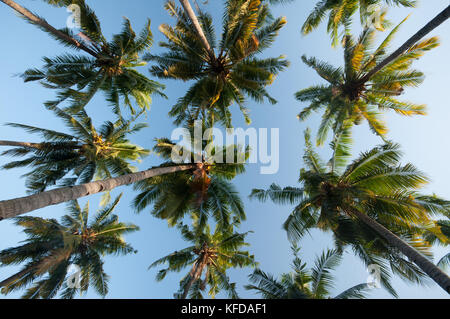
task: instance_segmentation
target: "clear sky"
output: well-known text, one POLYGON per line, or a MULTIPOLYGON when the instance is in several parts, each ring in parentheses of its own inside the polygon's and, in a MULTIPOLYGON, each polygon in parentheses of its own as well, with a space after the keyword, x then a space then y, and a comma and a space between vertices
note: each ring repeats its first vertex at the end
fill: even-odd
MULTIPOLYGON (((300 27, 317 1, 296 1, 291 4, 273 7, 274 16, 286 16, 288 22, 273 47, 264 53, 268 56, 286 55, 291 63, 290 68, 276 79, 268 91, 280 102, 276 105, 249 103, 253 128, 280 128, 280 169, 276 175, 259 175, 259 164, 249 164, 246 174, 236 177, 235 183, 245 203, 247 221, 241 226, 240 231, 254 230, 248 237, 250 249, 264 271, 277 275, 290 270, 292 257, 289 243, 281 226, 292 208, 248 200, 252 188, 267 188, 273 181, 283 186, 296 185, 304 147, 303 132, 307 126, 316 132, 321 117, 313 116, 306 122, 300 122, 295 118, 303 106, 293 98, 296 91, 321 82, 320 78, 300 61, 301 55, 315 56, 338 66, 344 62, 341 49, 333 49, 323 26, 305 38, 300 33, 300 27)), ((404 152, 404 162, 411 162, 427 174, 434 181, 426 188, 427 192, 450 198, 448 161, 450 156, 448 138, 450 130, 448 123, 450 113, 447 92, 450 69, 448 54, 450 50, 450 24, 446 23, 434 31, 431 35, 439 35, 442 44, 415 63, 415 67, 426 74, 426 80, 419 88, 407 89, 402 99, 428 105, 429 116, 406 118, 390 113, 386 116, 390 139, 401 144, 404 152)), ((0 84, 0 123, 15 122, 60 130, 64 130, 62 123, 43 107, 43 102, 54 97, 54 92, 34 83, 25 84, 17 75, 28 68, 42 66, 42 57, 60 54, 68 51, 42 31, 18 18, 11 9, 0 4, 0 18, 2 29, 0 84)), ((106 257, 105 270, 111 277, 109 298, 171 298, 179 286, 179 281, 185 273, 169 274, 163 282, 155 282, 156 269, 147 270, 148 265, 158 258, 188 245, 180 239, 176 229, 169 228, 166 222, 152 217, 147 210, 137 215, 129 204, 136 194, 129 187, 117 190, 113 194, 125 193, 116 212, 123 221, 132 222, 140 226, 141 230, 125 238, 138 250, 138 254, 121 257, 106 257)), ((129 0, 87 1, 99 17, 106 37, 121 30, 122 17, 129 17, 135 30, 141 30, 147 18, 151 19, 155 43, 151 51, 156 54, 163 51, 157 45, 163 38, 158 29, 159 24, 174 22, 163 9, 164 0, 129 0)), ((167 115, 171 105, 184 93, 187 85, 176 81, 165 81, 167 99, 155 98, 148 118, 149 128, 134 136, 133 142, 150 149, 155 137, 169 137, 175 127, 167 115)), ((410 13, 410 17, 397 35, 392 48, 396 48, 449 4, 449 0, 420 0, 417 9, 392 8, 389 13, 390 20, 398 23, 410 13)), ((335 273, 337 279, 334 294, 365 281, 368 275, 364 266, 349 250, 335 273)), ((9 199, 25 195, 24 179, 20 177, 26 170, 0 171, 0 200, 9 199)), ((396 278, 393 283, 401 298, 449 298, 434 282, 427 287, 408 284, 396 278)), ((38 0, 17 0, 23 5, 47 19, 49 23, 58 28, 64 27, 68 14, 64 8, 54 8, 38 0)), ((311 265, 315 257, 326 247, 332 248, 331 237, 314 231, 311 237, 306 237, 300 242, 302 258, 311 265)), ((16 246, 25 237, 20 229, 7 220, 0 222, 0 249, 16 246)), ((381 143, 365 124, 354 128, 354 155, 381 143)), ((102 95, 98 94, 88 106, 87 111, 97 125, 112 118, 102 95)), ((0 139, 37 142, 37 138, 17 129, 0 126, 0 139)), ((243 288, 251 269, 229 271, 230 280, 238 283, 240 297, 257 297, 243 288)), ((30 215, 57 219, 65 213, 65 204, 33 211, 30 215)), ((203 7, 214 15, 217 29, 221 29, 222 0, 211 0, 203 7)), ((143 169, 161 163, 157 156, 151 155, 139 167, 143 169)), ((235 106, 233 121, 235 127, 246 127, 238 110, 235 106)), ((374 289, 369 296, 373 298, 391 298, 389 294, 381 289, 374 289)), ((0 279, 12 275, 19 267, 0 268, 0 279)), ((443 247, 434 249, 436 260, 449 251, 443 247)), ((99 195, 89 198, 93 211, 99 201, 99 195)), ((331 155, 327 146, 319 150, 326 160, 331 155)), ((81 298, 98 298, 93 291, 81 298)), ((21 296, 20 292, 6 296, 13 299, 21 296)), ((7 162, 8 158, 0 158, 0 166, 7 162)))

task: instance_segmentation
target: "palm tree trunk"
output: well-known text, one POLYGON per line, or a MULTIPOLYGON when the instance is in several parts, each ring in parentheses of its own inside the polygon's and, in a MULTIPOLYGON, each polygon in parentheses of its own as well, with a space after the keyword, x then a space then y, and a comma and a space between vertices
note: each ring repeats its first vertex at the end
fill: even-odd
POLYGON ((96 58, 98 58, 98 54, 84 45, 78 41, 50 25, 43 19, 40 18, 25 8, 15 2, 11 0, 0 0, 1 1, 22 15, 31 22, 38 25, 49 32, 63 40, 63 41, 71 43, 77 47, 91 55, 96 58))
POLYGON ((186 285, 184 289, 183 294, 181 297, 181 299, 186 299, 189 291, 194 282, 195 282, 196 278, 195 273, 196 275, 197 269, 198 268, 194 268, 190 273, 190 279, 188 283, 186 285))
POLYGON ((389 244, 398 249, 414 263, 448 293, 450 294, 450 277, 447 275, 427 258, 421 254, 407 243, 383 226, 371 218, 355 209, 352 209, 349 213, 355 216, 375 231, 389 243, 389 244))
POLYGON ((39 149, 41 148, 41 144, 39 143, 18 142, 14 141, 10 141, 0 140, 0 146, 8 146, 19 147, 23 147, 39 149))
POLYGON ((213 62, 215 59, 215 55, 203 31, 202 27, 201 27, 196 15, 191 6, 189 0, 180 0, 181 5, 183 6, 184 10, 194 25, 195 28, 200 38, 200 39, 208 53, 213 62))
POLYGON ((373 75, 374 75, 382 69, 387 65, 392 62, 419 41, 426 35, 432 31, 447 20, 450 16, 450 5, 445 9, 426 25, 421 29, 407 41, 397 50, 381 62, 376 66, 359 81, 363 84, 371 79, 373 75))
POLYGON ((206 264, 204 261, 205 257, 197 263, 197 261, 190 273, 190 279, 188 283, 186 285, 183 292, 181 299, 186 299, 189 291, 195 281, 199 279, 201 275, 206 264))
POLYGON ((182 165, 154 168, 144 171, 125 175, 100 181, 97 181, 75 186, 56 189, 20 198, 10 200, 0 201, 0 220, 14 217, 32 211, 52 205, 54 205, 98 193, 108 191, 120 186, 134 183, 156 176, 168 174, 191 169, 196 167, 196 164, 185 164, 182 165))
POLYGON ((52 144, 52 142, 35 143, 25 142, 10 141, 4 140, 0 140, 0 146, 22 147, 29 148, 39 149, 43 149, 50 146, 51 147, 55 149, 65 149, 69 148, 74 149, 79 149, 83 147, 82 145, 79 145, 75 142, 71 142, 67 143, 64 145, 52 144))

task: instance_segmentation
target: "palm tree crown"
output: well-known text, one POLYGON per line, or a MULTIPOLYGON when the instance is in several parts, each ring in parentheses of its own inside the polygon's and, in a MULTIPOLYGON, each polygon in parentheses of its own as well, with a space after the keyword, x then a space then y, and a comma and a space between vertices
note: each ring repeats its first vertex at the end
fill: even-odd
POLYGON ((388 47, 398 29, 405 20, 394 28, 384 41, 380 44, 376 50, 372 49, 377 30, 367 27, 356 41, 349 35, 345 36, 344 55, 344 67, 337 68, 325 62, 312 58, 302 57, 303 61, 317 72, 319 76, 327 81, 326 85, 313 86, 296 93, 296 99, 301 102, 308 102, 312 103, 299 114, 299 119, 304 120, 308 117, 310 113, 321 108, 325 109, 317 138, 319 144, 323 143, 330 128, 336 132, 340 130, 344 122, 348 121, 358 124, 365 119, 374 133, 383 137, 387 132, 386 126, 381 118, 381 111, 392 109, 399 114, 408 116, 418 114, 425 115, 425 106, 397 100, 397 96, 401 95, 406 87, 417 87, 423 80, 424 76, 422 72, 412 69, 410 65, 427 51, 438 46, 438 39, 435 37, 419 42, 376 74, 366 82, 361 82, 365 75, 381 61, 386 57, 388 47))
POLYGON ((231 127, 231 114, 228 107, 234 103, 238 104, 248 122, 248 111, 244 105, 247 96, 258 102, 262 102, 266 97, 271 104, 277 102, 268 94, 265 87, 271 84, 278 73, 288 66, 288 62, 281 56, 277 58, 257 58, 257 54, 261 52, 272 44, 280 30, 286 22, 284 18, 269 19, 269 13, 268 4, 263 4, 258 0, 227 0, 225 6, 225 11, 223 23, 223 31, 221 39, 217 45, 211 16, 205 12, 199 11, 199 20, 212 52, 208 52, 187 15, 182 9, 176 7, 173 1, 167 1, 165 6, 169 13, 177 19, 175 28, 165 24, 160 26, 160 30, 168 40, 160 45, 170 50, 160 55, 146 55, 147 60, 155 61, 157 65, 151 68, 151 73, 160 78, 179 79, 185 81, 193 80, 194 84, 189 88, 187 92, 170 111, 170 115, 176 117, 175 123, 181 123, 187 119, 212 118, 224 123, 227 127, 231 127))
POLYGON ((124 240, 123 235, 139 230, 136 225, 119 222, 118 217, 112 213, 118 204, 121 196, 108 206, 101 209, 93 219, 89 221, 89 204, 82 209, 75 200, 68 205, 69 215, 62 216, 61 223, 54 219, 46 219, 35 217, 16 217, 16 224, 25 228, 25 232, 29 237, 22 246, 6 249, 0 252, 1 265, 10 265, 26 263, 20 272, 0 283, 3 288, 2 292, 6 294, 26 287, 33 284, 24 294, 22 298, 54 298, 62 288, 60 297, 70 299, 78 292, 82 293, 87 291, 89 286, 93 286, 97 293, 104 297, 108 292, 108 275, 104 272, 102 256, 107 255, 125 255, 136 251, 124 240), (70 265, 77 265, 80 269, 78 285, 68 285, 68 271, 70 265))
POLYGON ((93 125, 92 120, 84 110, 75 115, 71 115, 54 106, 53 111, 66 125, 70 133, 64 133, 32 126, 14 123, 8 123, 9 126, 21 128, 31 133, 40 134, 45 141, 27 146, 15 147, 2 153, 2 155, 8 155, 16 157, 27 157, 23 160, 10 162, 1 168, 8 169, 19 167, 33 167, 32 171, 26 174, 28 189, 32 192, 41 192, 59 182, 64 186, 87 183, 94 179, 103 179, 130 173, 135 170, 131 165, 131 161, 137 161, 149 154, 149 151, 130 143, 127 136, 138 131, 147 126, 143 123, 132 125, 137 116, 128 121, 120 120, 114 123, 106 121, 97 131, 93 125))
MULTIPOLYGON (((249 157, 249 149, 242 153, 236 145, 230 145, 226 147, 211 146, 211 155, 216 156, 221 153, 223 160, 229 154, 233 154, 233 163, 226 163, 221 161, 215 162, 213 158, 208 158, 204 151, 200 154, 201 162, 196 164, 196 168, 188 171, 183 171, 168 175, 158 176, 135 184, 135 189, 140 191, 132 203, 138 212, 146 209, 149 205, 153 204, 152 214, 159 218, 166 219, 171 226, 175 225, 187 214, 199 219, 200 225, 205 226, 210 215, 219 225, 226 228, 233 222, 240 222, 246 219, 243 203, 236 189, 230 181, 237 175, 245 172, 245 163, 238 161, 249 157), (233 221, 229 220, 233 215, 233 221)), ((157 139, 154 151, 167 161, 162 166, 177 165, 172 160, 172 153, 179 151, 179 145, 166 138, 157 139)), ((193 149, 186 148, 183 155, 189 163, 196 163, 196 154, 193 149)), ((204 150, 208 141, 203 141, 202 150, 204 150)))
POLYGON ((216 227, 215 232, 211 234, 209 226, 202 227, 198 224, 198 220, 194 220, 194 225, 192 229, 185 225, 178 224, 183 239, 193 244, 193 245, 164 257, 154 262, 150 267, 154 267, 166 263, 168 267, 159 271, 157 275, 157 280, 163 280, 168 272, 179 272, 188 266, 192 265, 191 271, 181 280, 179 292, 175 294, 175 297, 184 299, 188 297, 192 299, 203 299, 202 292, 209 286, 209 295, 214 298, 221 290, 226 292, 230 298, 239 298, 235 289, 235 283, 231 283, 225 272, 230 268, 239 267, 256 266, 253 255, 246 251, 240 250, 244 247, 249 245, 244 241, 247 233, 234 233, 231 226, 225 230, 221 227, 216 227))
MULTIPOLYGON (((73 30, 68 28, 61 30, 71 38, 76 38, 94 52, 94 56, 66 54, 52 58, 44 57, 45 64, 42 69, 28 69, 22 76, 25 82, 32 81, 40 81, 45 87, 54 89, 58 92, 56 100, 46 102, 46 106, 55 106, 65 101, 69 103, 68 109, 75 113, 86 106, 98 90, 105 92, 107 99, 116 114, 121 115, 120 103, 124 103, 134 115, 135 109, 131 101, 132 97, 141 109, 147 109, 151 101, 151 97, 154 93, 161 94, 162 85, 149 79, 137 71, 137 67, 147 64, 139 56, 150 48, 153 42, 149 19, 143 31, 137 36, 129 20, 125 19, 122 32, 113 36, 111 41, 107 41, 102 32, 100 22, 94 12, 85 4, 84 0, 69 1, 80 6, 81 32, 75 35, 73 30)), ((65 45, 74 47, 73 43, 56 38, 65 45)))

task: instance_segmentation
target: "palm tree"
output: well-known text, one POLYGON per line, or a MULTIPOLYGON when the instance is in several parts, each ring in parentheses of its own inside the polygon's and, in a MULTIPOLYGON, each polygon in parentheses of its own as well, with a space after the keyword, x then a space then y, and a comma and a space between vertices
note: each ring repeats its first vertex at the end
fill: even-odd
POLYGON ((27 180, 26 184, 31 193, 41 192, 54 185, 67 186, 87 183, 95 179, 103 179, 131 173, 136 170, 131 165, 130 161, 137 161, 149 154, 149 151, 138 146, 130 143, 127 136, 137 132, 148 125, 141 123, 133 125, 137 116, 128 121, 119 120, 115 123, 106 121, 97 131, 93 125, 92 120, 84 110, 73 116, 56 107, 52 109, 55 115, 64 122, 70 133, 64 133, 32 126, 14 123, 6 124, 10 126, 20 128, 32 133, 40 134, 44 140, 39 143, 29 143, 5 141, 0 141, 0 145, 14 147, 0 154, 16 157, 27 157, 21 160, 10 162, 1 168, 10 169, 20 167, 32 167, 31 171, 25 174, 27 180))
MULTIPOLYGON (((341 263, 341 253, 337 250, 328 250, 323 252, 320 257, 316 258, 314 267, 311 269, 306 269, 307 265, 298 257, 299 249, 294 243, 292 249, 295 257, 293 261, 292 268, 294 272, 282 274, 279 281, 271 275, 266 273, 259 269, 255 269, 249 277, 251 284, 244 287, 248 290, 254 290, 258 293, 265 299, 330 299, 330 290, 334 285, 334 277, 329 273, 341 263)), ((371 287, 367 283, 359 284, 348 289, 331 299, 362 299, 366 298, 366 294, 371 287)))
POLYGON ((417 190, 429 180, 411 164, 399 165, 401 155, 398 145, 390 143, 374 148, 370 151, 363 153, 347 167, 346 162, 349 156, 349 133, 347 129, 333 141, 334 154, 328 168, 323 164, 310 143, 309 132, 305 134, 307 147, 304 159, 307 168, 301 170, 299 181, 303 184, 302 188, 287 187, 283 189, 274 184, 267 190, 254 189, 250 196, 263 201, 269 198, 278 203, 289 203, 297 205, 284 224, 290 239, 296 242, 309 228, 318 228, 325 231, 332 231, 336 244, 341 249, 348 244, 366 265, 377 264, 381 266, 381 282, 390 292, 394 293, 388 282, 386 262, 390 265, 391 270, 406 279, 420 283, 424 272, 446 291, 450 293, 450 278, 418 251, 428 254, 430 246, 423 239, 423 227, 431 222, 431 215, 448 214, 450 207, 450 202, 434 196, 420 195, 417 190))
MULTIPOLYGON (((202 152, 198 157, 201 161, 197 163, 197 169, 192 171, 181 171, 173 174, 154 177, 135 184, 135 189, 140 192, 133 201, 133 205, 139 213, 152 204, 152 215, 167 220, 170 226, 176 225, 186 214, 198 218, 201 226, 206 225, 209 216, 212 216, 218 225, 225 228, 230 225, 230 219, 232 215, 234 224, 246 219, 243 204, 238 192, 230 181, 237 175, 245 172, 245 161, 249 155, 249 149, 242 153, 237 145, 231 145, 220 147, 209 144, 211 157, 205 151, 208 141, 203 141, 202 152), (228 153, 234 158, 232 163, 225 162, 228 153)), ((172 158, 173 152, 179 152, 179 145, 166 138, 156 139, 154 151, 166 161, 162 164, 170 166, 176 165, 172 158)), ((184 149, 183 157, 190 163, 196 162, 196 151, 192 146, 184 149)), ((193 138, 191 143, 195 143, 193 138)))
MULTIPOLYGON (((311 32, 319 26, 328 14, 327 32, 331 35, 334 46, 339 42, 339 28, 343 27, 346 32, 348 31, 351 18, 359 8, 360 14, 360 19, 363 24, 368 21, 373 13, 371 10, 371 5, 380 5, 384 3, 388 5, 394 5, 408 7, 414 7, 417 1, 413 0, 373 0, 369 1, 365 0, 320 0, 317 4, 304 23, 302 27, 302 33, 305 35, 311 32)), ((380 18, 384 19, 386 12, 380 12, 380 18)), ((383 28, 383 24, 388 25, 389 21, 383 21, 382 25, 378 27, 383 28)))
POLYGON ((129 20, 125 19, 122 32, 113 36, 112 40, 108 42, 102 32, 100 22, 94 12, 81 0, 69 1, 80 6, 81 32, 75 35, 73 30, 68 28, 60 30, 51 27, 44 21, 10 0, 4 0, 6 4, 10 5, 32 23, 41 27, 44 31, 48 32, 63 44, 76 49, 83 48, 91 56, 66 54, 52 58, 44 57, 45 64, 42 69, 29 69, 22 74, 24 81, 40 81, 44 87, 51 88, 57 90, 57 100, 45 102, 47 106, 56 106, 65 101, 69 102, 68 109, 76 113, 86 106, 98 90, 105 92, 107 100, 111 105, 116 114, 121 115, 120 105, 122 101, 134 115, 135 109, 131 101, 132 97, 141 109, 148 109, 151 101, 151 95, 158 94, 164 96, 161 91, 162 85, 149 79, 137 71, 137 67, 147 64, 140 59, 140 54, 147 51, 152 45, 152 34, 150 28, 150 19, 143 30, 138 36, 134 31, 129 20))
MULTIPOLYGON (((261 4, 259 0, 226 0, 221 40, 217 45, 211 16, 201 10, 198 19, 198 24, 192 20, 197 20, 192 10, 185 11, 175 6, 174 1, 167 1, 165 7, 172 16, 176 17, 177 21, 175 28, 165 24, 160 26, 160 30, 168 40, 160 45, 170 50, 160 55, 147 54, 144 59, 158 63, 150 69, 152 74, 160 78, 178 79, 185 81, 195 81, 184 96, 179 99, 170 112, 170 116, 176 117, 175 123, 181 123, 187 119, 217 119, 228 127, 231 126, 231 114, 229 107, 235 102, 239 107, 249 123, 248 111, 245 106, 246 96, 258 102, 263 102, 265 98, 271 103, 277 103, 266 91, 267 86, 271 84, 278 73, 288 66, 288 62, 282 56, 275 58, 257 58, 257 54, 261 52, 272 44, 280 30, 286 22, 284 18, 269 19, 269 9, 267 4, 261 4)), ((188 0, 180 2, 188 4, 188 0)))
POLYGON ((0 201, 0 220, 11 218, 16 216, 42 208, 81 198, 87 196, 103 192, 108 192, 118 187, 131 184, 157 176, 174 173, 187 170, 195 170, 198 164, 179 164, 171 166, 153 167, 147 170, 102 180, 74 186, 59 188, 23 197, 7 200, 0 201))
POLYGON ((238 267, 256 266, 253 255, 250 255, 248 251, 239 250, 248 245, 244 240, 248 233, 234 233, 231 225, 227 230, 217 226, 213 234, 211 234, 209 226, 203 227, 199 226, 198 221, 194 220, 194 227, 191 229, 185 225, 179 224, 178 227, 184 240, 192 243, 192 246, 177 251, 154 262, 149 268, 164 264, 168 264, 168 267, 159 271, 156 277, 158 281, 163 280, 168 272, 179 272, 187 267, 192 265, 191 271, 181 280, 179 293, 174 294, 175 298, 187 299, 188 295, 191 299, 203 299, 202 292, 209 286, 208 294, 213 298, 222 290, 226 292, 230 298, 236 299, 238 296, 235 287, 235 283, 230 283, 229 279, 226 273, 227 269, 238 267))
MULTIPOLYGON (((193 186, 189 191, 194 191, 195 185, 203 187, 193 192, 194 196, 205 195, 204 190, 208 190, 208 181, 209 171, 212 167, 216 174, 220 175, 225 179, 230 178, 243 171, 244 167, 243 164, 249 155, 249 148, 243 152, 237 147, 232 145, 225 148, 212 147, 211 154, 204 152, 198 155, 187 153, 187 159, 191 159, 190 163, 167 162, 159 166, 135 173, 127 174, 115 177, 74 186, 59 188, 24 197, 0 201, 0 220, 10 218, 45 207, 62 203, 67 201, 74 200, 97 193, 108 192, 120 186, 138 183, 158 176, 167 175, 183 171, 193 171, 189 174, 194 180, 189 184, 193 186), (219 150, 224 153, 224 159, 230 151, 233 157, 232 163, 223 164, 214 162, 214 155, 219 153, 219 150), (205 177, 204 182, 199 178, 194 176, 205 177), (195 158, 200 155, 200 162, 195 158), (213 155, 211 159, 205 156, 213 155)), ((229 188, 232 193, 226 194, 223 207, 231 207, 234 214, 240 214, 240 219, 245 216, 240 210, 238 205, 240 201, 234 191, 232 186, 223 181, 229 188)), ((156 148, 166 159, 170 158, 174 145, 171 141, 166 140, 163 144, 156 148)), ((152 181, 148 184, 144 183, 139 185, 151 185, 152 181)), ((206 147, 201 149, 206 151, 206 147)))
POLYGON ((361 79, 386 57, 386 51, 394 36, 405 19, 397 26, 391 32, 376 50, 372 49, 374 42, 376 30, 368 27, 363 31, 358 40, 354 40, 350 35, 345 36, 344 53, 344 67, 336 67, 315 58, 302 57, 303 61, 317 72, 319 76, 327 81, 327 85, 316 85, 297 92, 296 99, 301 102, 309 101, 310 105, 303 109, 298 118, 304 120, 313 112, 321 108, 325 109, 317 137, 317 144, 323 144, 331 127, 335 133, 340 130, 344 122, 348 120, 358 125, 365 119, 374 133, 384 138, 387 132, 387 128, 381 117, 381 111, 392 109, 399 114, 407 116, 425 114, 425 106, 401 101, 396 98, 403 93, 406 87, 417 87, 423 80, 424 76, 422 72, 411 68, 412 63, 426 52, 438 46, 438 39, 434 37, 423 41, 413 46, 405 53, 397 57, 394 61, 367 80, 362 83, 361 79))
POLYGON ((60 297, 70 299, 78 292, 82 293, 87 291, 89 286, 93 286, 97 293, 104 297, 108 292, 108 282, 109 276, 104 272, 102 256, 107 255, 126 255, 136 251, 124 240, 123 235, 139 230, 136 225, 119 222, 118 217, 112 213, 119 203, 121 195, 108 206, 101 209, 93 219, 89 221, 89 207, 88 203, 82 210, 76 201, 71 202, 67 207, 70 214, 63 216, 60 223, 54 219, 46 219, 35 217, 16 217, 16 225, 24 227, 24 231, 28 236, 23 245, 6 249, 0 252, 1 265, 25 264, 19 272, 1 282, 2 292, 6 294, 33 285, 24 293, 23 298, 54 298, 60 290, 60 297), (75 285, 69 285, 71 279, 67 276, 70 265, 75 265, 79 267, 79 288, 75 285))

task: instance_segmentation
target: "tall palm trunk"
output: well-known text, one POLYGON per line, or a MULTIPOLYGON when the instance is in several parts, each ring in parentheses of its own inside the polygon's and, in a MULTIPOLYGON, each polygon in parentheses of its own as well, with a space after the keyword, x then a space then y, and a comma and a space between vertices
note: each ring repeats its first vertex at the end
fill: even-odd
POLYGON ((41 148, 41 144, 39 143, 18 142, 14 141, 10 141, 0 140, 0 146, 8 146, 19 147, 23 147, 39 149, 41 148))
POLYGON ((190 279, 188 283, 186 285, 183 292, 181 299, 186 299, 189 291, 195 281, 199 280, 200 277, 206 264, 206 257, 207 259, 206 253, 202 258, 195 263, 193 268, 190 273, 190 279))
POLYGON ((377 65, 359 81, 363 84, 370 80, 373 76, 387 65, 392 62, 402 54, 423 38, 426 35, 432 31, 444 22, 450 17, 450 5, 445 9, 426 25, 408 40, 397 50, 377 65))
POLYGON ((154 168, 144 171, 125 175, 100 181, 97 181, 75 186, 56 189, 20 198, 10 200, 0 201, 0 220, 13 217, 48 206, 54 205, 98 193, 108 191, 120 186, 134 183, 156 176, 168 174, 191 169, 196 167, 196 164, 186 164, 182 165, 154 168))
POLYGON ((0 0, 1 1, 22 15, 31 22, 38 25, 54 35, 65 41, 73 44, 82 50, 86 52, 96 58, 98 58, 98 54, 81 43, 75 39, 71 37, 50 25, 45 20, 40 18, 25 8, 15 2, 11 0, 0 0))
POLYGON ((59 149, 61 148, 65 149, 69 148, 74 149, 79 149, 83 147, 82 145, 77 144, 77 142, 68 142, 63 145, 53 144, 50 142, 36 143, 26 142, 10 141, 4 140, 0 140, 0 146, 22 147, 29 148, 39 149, 43 149, 50 146, 55 149, 59 149))
POLYGON ((202 43, 213 61, 215 60, 215 55, 205 35, 196 15, 191 6, 189 0, 180 0, 180 2, 189 18, 192 22, 193 23, 195 28, 202 43))
POLYGON ((421 254, 407 243, 383 226, 371 218, 355 209, 349 211, 350 215, 354 215, 375 231, 389 243, 389 244, 398 249, 414 263, 448 293, 450 294, 450 277, 447 275, 427 258, 421 254))

